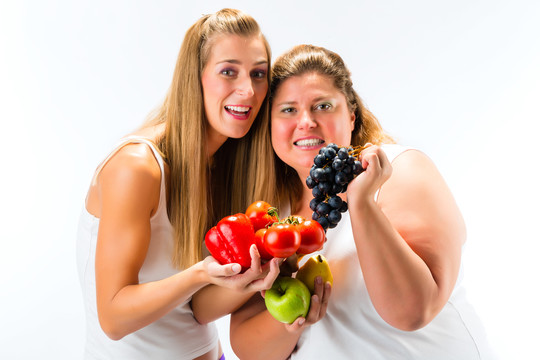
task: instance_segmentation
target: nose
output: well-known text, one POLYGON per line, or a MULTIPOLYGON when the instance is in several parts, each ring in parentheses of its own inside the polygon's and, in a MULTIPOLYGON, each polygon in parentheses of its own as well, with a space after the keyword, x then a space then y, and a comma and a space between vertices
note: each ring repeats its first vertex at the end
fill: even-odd
POLYGON ((239 95, 246 97, 250 97, 254 95, 254 91, 251 76, 245 76, 243 77, 238 79, 236 91, 239 95))
POLYGON ((297 121, 297 128, 303 130, 315 128, 317 125, 316 121, 311 111, 307 110, 302 110, 304 111, 301 111, 300 115, 297 121))

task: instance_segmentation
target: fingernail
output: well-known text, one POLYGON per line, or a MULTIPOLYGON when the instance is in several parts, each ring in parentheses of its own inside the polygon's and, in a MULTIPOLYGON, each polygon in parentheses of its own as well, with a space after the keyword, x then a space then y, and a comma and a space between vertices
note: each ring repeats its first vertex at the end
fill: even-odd
POLYGON ((322 278, 319 276, 316 277, 316 282, 317 284, 321 284, 322 282, 322 278))
POLYGON ((305 319, 303 318, 301 318, 298 323, 299 325, 303 325, 305 323, 305 319))
POLYGON ((238 264, 233 264, 231 268, 234 273, 236 273, 240 272, 241 268, 242 267, 238 264))

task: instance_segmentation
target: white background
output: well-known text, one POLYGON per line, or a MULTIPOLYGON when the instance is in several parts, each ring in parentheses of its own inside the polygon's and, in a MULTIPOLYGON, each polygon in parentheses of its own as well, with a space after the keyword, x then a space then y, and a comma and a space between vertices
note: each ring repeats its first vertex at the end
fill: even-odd
MULTIPOLYGON (((540 118, 540 3, 536 1, 459 0, 455 1, 358 1, 353 5, 348 1, 206 1, 201 6, 195 1, 0 1, 0 116, 2 127, 0 147, 2 173, 0 191, 0 359, 80 359, 84 342, 84 318, 75 262, 75 237, 78 217, 93 170, 119 138, 140 124, 148 112, 160 103, 168 87, 179 47, 186 29, 202 15, 226 6, 240 8, 257 18, 273 49, 273 58, 298 42, 322 45, 341 54, 352 71, 356 89, 387 130, 402 143, 419 148, 432 157, 452 189, 468 224, 469 237, 464 259, 469 296, 483 320, 494 348, 506 359, 538 358, 538 324, 539 224, 538 125, 540 118)), ((229 360, 234 358, 228 347, 227 318, 218 323, 229 360)))

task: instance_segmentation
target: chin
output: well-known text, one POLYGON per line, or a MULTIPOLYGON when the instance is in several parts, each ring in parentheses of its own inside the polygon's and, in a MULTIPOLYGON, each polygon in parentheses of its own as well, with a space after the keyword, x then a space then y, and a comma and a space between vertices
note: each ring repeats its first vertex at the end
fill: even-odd
POLYGON ((250 128, 251 127, 245 128, 241 127, 243 128, 230 128, 225 134, 226 136, 230 138, 239 139, 243 137, 249 132, 250 128))
POLYGON ((302 178, 301 174, 304 173, 309 173, 310 170, 313 164, 313 162, 310 158, 309 160, 302 161, 300 162, 296 161, 293 163, 288 163, 288 165, 294 169, 299 175, 302 178))

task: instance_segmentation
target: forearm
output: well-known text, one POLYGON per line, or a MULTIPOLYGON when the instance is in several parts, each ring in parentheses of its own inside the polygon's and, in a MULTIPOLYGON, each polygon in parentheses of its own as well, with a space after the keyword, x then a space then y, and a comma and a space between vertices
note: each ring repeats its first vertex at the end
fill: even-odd
POLYGON ((157 281, 140 284, 129 285, 122 288, 110 299, 101 298, 98 289, 98 313, 101 326, 110 338, 117 340, 154 322, 179 305, 187 301, 197 291, 209 283, 199 263, 170 277, 157 281))
POLYGON ((440 310, 441 302, 438 285, 429 268, 422 258, 416 254, 403 238, 394 228, 383 212, 374 201, 365 201, 351 204, 350 211, 356 248, 366 285, 372 301, 379 314, 392 325, 403 330, 413 330, 423 326, 440 310))
POLYGON ((255 293, 253 292, 242 292, 215 285, 208 285, 203 288, 193 295, 192 302, 191 302, 193 313, 199 323, 204 324, 214 321, 237 310, 241 306, 255 293), (219 298, 219 302, 215 300, 219 298))
POLYGON ((304 329, 300 329, 295 332, 288 331, 283 323, 279 322, 272 317, 267 310, 263 311, 239 324, 235 324, 234 318, 232 321, 231 328, 231 335, 230 339, 232 348, 239 358, 248 360, 255 359, 275 360, 286 359, 291 354, 294 349, 303 330, 304 329))

